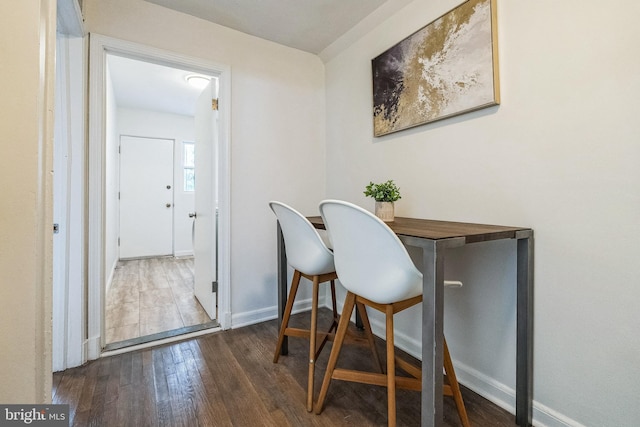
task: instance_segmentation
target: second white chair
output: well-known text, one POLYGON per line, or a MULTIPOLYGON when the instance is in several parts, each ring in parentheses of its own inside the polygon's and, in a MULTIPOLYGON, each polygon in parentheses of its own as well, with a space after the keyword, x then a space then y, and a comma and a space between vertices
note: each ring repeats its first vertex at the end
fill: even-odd
MULTIPOLYGON (((387 387, 388 407, 388 426, 396 426, 396 387, 421 391, 421 369, 395 357, 393 315, 422 301, 423 276, 413 263, 405 247, 393 231, 382 221, 367 211, 351 203, 328 199, 320 204, 320 211, 333 246, 335 267, 341 283, 348 291, 316 407, 316 414, 321 412, 332 379, 351 381, 387 387), (386 314, 386 336, 387 358, 386 374, 382 374, 336 368, 337 362, 354 304, 363 304, 386 314), (396 364, 413 377, 400 377, 395 374, 396 364)), ((448 382, 443 391, 445 395, 453 395, 461 422, 466 427, 469 423, 458 384, 445 340, 444 349, 444 367, 448 382)), ((459 287, 461 282, 444 282, 459 287)))
MULTIPOLYGON (((301 214, 290 206, 280 202, 273 201, 269 203, 280 224, 285 244, 285 248, 288 264, 294 269, 294 273, 284 312, 273 362, 277 364, 285 336, 304 337, 309 339, 309 366, 308 371, 307 410, 312 412, 313 406, 314 376, 315 362, 327 340, 334 338, 332 332, 336 329, 338 322, 338 316, 336 304, 335 282, 337 276, 335 271, 333 253, 329 250, 321 237, 311 223, 301 214), (289 321, 299 285, 302 276, 313 283, 310 329, 289 328, 289 321), (322 334, 322 339, 318 344, 317 320, 319 289, 319 283, 330 282, 332 299, 333 321, 327 333, 322 334)), ((363 320, 368 341, 374 353, 374 357, 379 365, 379 359, 375 350, 374 340, 365 310, 363 320)))

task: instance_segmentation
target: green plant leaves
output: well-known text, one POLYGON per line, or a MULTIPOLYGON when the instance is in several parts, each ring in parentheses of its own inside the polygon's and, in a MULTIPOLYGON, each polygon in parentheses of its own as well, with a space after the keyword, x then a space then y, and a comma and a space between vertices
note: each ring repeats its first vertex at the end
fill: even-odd
POLYGON ((400 191, 399 187, 395 184, 393 180, 389 180, 383 183, 377 184, 370 182, 366 187, 363 195, 374 198, 378 202, 395 202, 401 198, 400 191))

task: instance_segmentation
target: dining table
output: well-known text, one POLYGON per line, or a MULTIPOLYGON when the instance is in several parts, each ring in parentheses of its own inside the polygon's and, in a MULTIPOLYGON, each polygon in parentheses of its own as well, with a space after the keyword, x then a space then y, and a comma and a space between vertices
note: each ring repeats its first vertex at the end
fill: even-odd
MULTIPOLYGON (((444 276, 445 254, 449 249, 507 239, 516 241, 516 363, 515 421, 518 426, 527 427, 532 423, 533 329, 533 262, 534 248, 533 229, 526 227, 505 226, 402 217, 397 217, 392 221, 386 223, 406 246, 413 247, 421 251, 423 280, 422 323, 422 373, 421 426, 441 426, 443 422, 443 356, 444 276)), ((280 326, 287 297, 287 268, 286 253, 281 229, 279 223, 277 227, 278 289, 278 320, 280 326)), ((316 229, 326 229, 321 216, 306 217, 316 229)), ((281 353, 286 354, 288 350, 286 338, 281 353)))

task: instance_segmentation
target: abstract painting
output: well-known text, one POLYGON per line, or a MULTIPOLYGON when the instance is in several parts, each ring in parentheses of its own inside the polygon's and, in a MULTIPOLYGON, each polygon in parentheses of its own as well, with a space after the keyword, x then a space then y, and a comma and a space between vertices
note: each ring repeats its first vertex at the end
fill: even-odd
POLYGON ((374 136, 380 136, 471 111, 499 104, 499 94, 495 0, 469 0, 411 35, 372 60, 373 84, 373 110, 374 136))

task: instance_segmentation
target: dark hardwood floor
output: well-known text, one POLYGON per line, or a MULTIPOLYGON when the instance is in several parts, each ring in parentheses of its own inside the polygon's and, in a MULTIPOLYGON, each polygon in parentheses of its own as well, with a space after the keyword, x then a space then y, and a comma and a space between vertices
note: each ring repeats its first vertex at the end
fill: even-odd
MULTIPOLYGON (((272 359, 277 337, 277 324, 275 320, 234 330, 215 333, 176 343, 100 359, 53 375, 53 402, 70 404, 71 425, 76 426, 296 426, 386 426, 386 388, 336 381, 332 382, 323 412, 319 416, 305 410, 307 373, 308 340, 289 338, 289 355, 281 357, 278 364, 273 364, 272 359)), ((462 392, 472 426, 515 426, 515 417, 464 387, 462 392)), ((420 393, 412 391, 398 390, 397 401, 398 426, 416 426, 420 425, 420 393)), ((364 347, 351 345, 344 347, 338 366, 363 368, 372 365, 369 351, 364 347)), ((444 396, 444 426, 460 426, 453 400, 444 396)), ((320 387, 330 351, 329 343, 317 361, 316 376, 316 398, 320 387)), ((308 312, 293 316, 291 326, 308 324, 308 312)), ((321 324, 328 324, 329 310, 321 310, 321 324)), ((384 343, 378 341, 380 352, 384 355, 384 343)))

